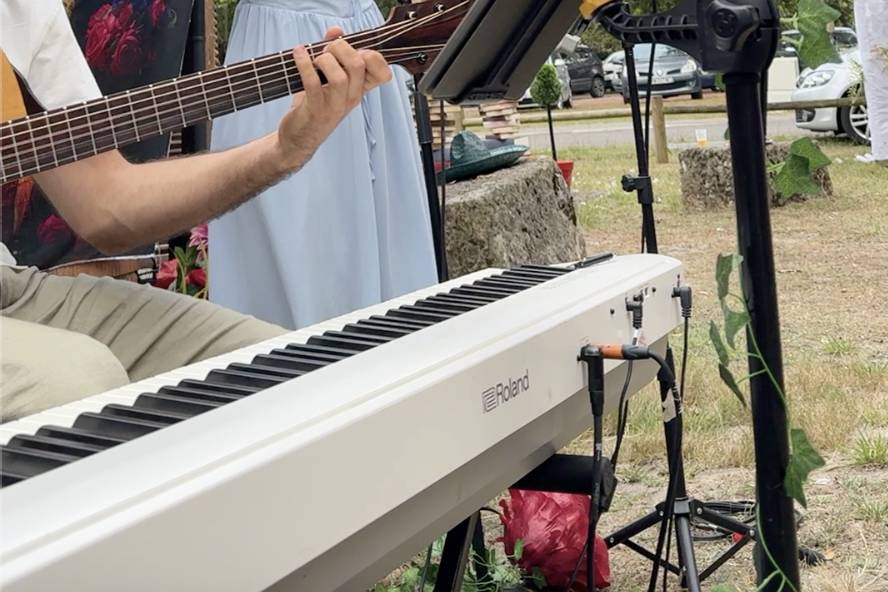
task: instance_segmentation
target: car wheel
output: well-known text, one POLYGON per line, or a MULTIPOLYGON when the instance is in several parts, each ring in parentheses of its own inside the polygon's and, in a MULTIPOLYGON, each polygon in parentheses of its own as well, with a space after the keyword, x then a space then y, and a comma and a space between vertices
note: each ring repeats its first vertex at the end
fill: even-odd
POLYGON ((700 91, 691 94, 691 98, 694 100, 702 100, 703 98, 703 93, 704 92, 700 91))
POLYGON ((866 105, 858 105, 854 106, 841 108, 839 112, 839 118, 842 129, 851 140, 858 144, 867 144, 870 142, 869 123, 868 114, 866 105))
POLYGON ((593 78, 590 93, 592 97, 597 98, 604 96, 606 89, 606 85, 604 80, 599 77, 593 78))

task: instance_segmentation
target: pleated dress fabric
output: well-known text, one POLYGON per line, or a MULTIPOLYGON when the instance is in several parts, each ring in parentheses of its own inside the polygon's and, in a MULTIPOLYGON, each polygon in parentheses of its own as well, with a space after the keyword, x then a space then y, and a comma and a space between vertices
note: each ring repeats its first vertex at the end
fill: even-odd
MULTIPOLYGON (((409 73, 396 67, 394 80, 366 96, 359 107, 345 119, 302 170, 237 209, 210 223, 209 290, 211 301, 290 329, 300 328, 434 284, 437 280, 428 208, 417 141, 406 84, 409 73)), ((233 63, 321 40, 329 26, 339 26, 348 34, 381 26, 383 19, 373 0, 240 0, 225 62, 233 63)), ((293 100, 286 98, 221 118, 213 124, 212 148, 216 151, 234 147, 276 130, 293 100)))

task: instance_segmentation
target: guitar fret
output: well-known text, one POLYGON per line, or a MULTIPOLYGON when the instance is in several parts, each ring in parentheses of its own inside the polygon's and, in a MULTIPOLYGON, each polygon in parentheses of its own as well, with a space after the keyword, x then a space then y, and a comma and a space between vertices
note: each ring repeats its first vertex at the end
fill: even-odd
POLYGON ((148 86, 146 93, 151 102, 151 110, 153 111, 157 125, 157 133, 162 135, 164 128, 163 124, 158 106, 157 95, 153 84, 148 86))
POLYGON ((139 131, 139 127, 132 101, 131 91, 127 91, 125 96, 128 100, 129 108, 130 113, 134 128, 135 136, 137 142, 141 142, 141 137, 139 131))
POLYGON ((229 92, 232 102, 232 107, 234 112, 238 112, 238 107, 233 87, 231 81, 231 76, 227 74, 224 77, 225 81, 227 84, 229 92))
POLYGON ((91 118, 88 111, 87 106, 87 102, 83 101, 82 105, 84 116, 86 120, 90 138, 93 150, 93 154, 98 154, 99 152, 95 139, 91 118))
POLYGON ((186 115, 184 106, 182 102, 179 83, 179 79, 175 79, 173 86, 177 101, 180 113, 183 128, 187 127, 188 123, 186 119, 186 115))
POLYGON ((209 99, 205 85, 204 80, 204 72, 202 71, 197 73, 197 79, 199 83, 201 95, 203 99, 206 110, 206 115, 207 119, 213 119, 213 114, 210 106, 209 99))
POLYGON ((264 99, 262 89, 262 84, 257 67, 257 59, 252 59, 251 63, 254 75, 257 84, 257 88, 259 95, 260 101, 264 103, 264 99))
POLYGON ((71 144, 72 159, 76 160, 80 157, 77 152, 77 144, 74 136, 70 118, 70 110, 65 108, 64 112, 65 122, 71 144))
POLYGON ((295 93, 289 71, 289 64, 287 58, 287 52, 282 52, 280 55, 286 82, 288 90, 291 95, 295 93))

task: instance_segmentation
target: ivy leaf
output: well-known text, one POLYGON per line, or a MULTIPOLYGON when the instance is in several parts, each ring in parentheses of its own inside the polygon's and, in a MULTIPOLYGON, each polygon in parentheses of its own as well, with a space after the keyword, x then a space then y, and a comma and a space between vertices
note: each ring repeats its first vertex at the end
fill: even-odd
POLYGON ((774 180, 774 184, 776 191, 786 199, 788 199, 795 195, 808 194, 815 194, 820 191, 820 187, 813 179, 809 165, 809 161, 805 158, 791 153, 786 161, 784 166, 776 176, 774 180))
POLYGON ((539 567, 535 566, 532 571, 531 580, 537 589, 542 590, 547 587, 546 579, 542 571, 539 567))
POLYGON ((518 539, 515 541, 514 548, 512 558, 515 562, 519 562, 523 555, 524 546, 524 542, 522 539, 518 539))
POLYGON ((806 66, 815 68, 825 63, 840 63, 841 59, 832 43, 831 36, 827 29, 828 25, 836 21, 841 15, 837 10, 830 6, 823 0, 800 0, 798 8, 798 28, 802 36, 799 54, 800 61, 806 66))
POLYGON ((730 255, 719 255, 717 260, 716 271, 716 277, 718 289, 718 299, 724 301, 729 293, 730 285, 730 277, 734 269, 739 265, 740 257, 735 254, 730 255))
POLYGON ((807 508, 806 500, 804 492, 804 484, 812 470, 825 466, 825 461, 814 448, 809 441, 804 431, 800 429, 795 428, 790 430, 790 437, 792 450, 784 482, 784 486, 788 495, 800 503, 803 507, 807 508))
POLYGON ((721 337, 718 327, 714 321, 710 321, 710 329, 709 331, 710 339, 717 353, 721 365, 727 366, 730 362, 730 357, 726 347, 721 337))
POLYGON ((793 142, 790 147, 790 153, 808 160, 808 170, 812 173, 831 164, 831 160, 809 137, 803 137, 793 142))
POLYGON ((729 368, 724 364, 719 363, 719 373, 722 380, 725 384, 735 395, 744 407, 745 409, 747 405, 745 399, 745 395, 740 389, 729 368))
POLYGON ((731 348, 736 349, 735 338, 739 331, 746 327, 750 320, 748 312, 744 310, 738 312, 730 309, 726 304, 723 308, 723 312, 725 320, 725 334, 727 341, 731 348))

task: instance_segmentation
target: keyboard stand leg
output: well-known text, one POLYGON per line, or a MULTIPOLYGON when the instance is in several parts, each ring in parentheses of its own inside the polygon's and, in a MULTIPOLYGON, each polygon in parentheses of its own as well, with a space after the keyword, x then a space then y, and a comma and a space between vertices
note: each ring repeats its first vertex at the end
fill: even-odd
MULTIPOLYGON (((468 562, 470 552, 478 533, 481 529, 480 512, 476 512, 448 532, 446 536, 434 592, 460 592, 468 562)), ((480 539, 483 546, 483 531, 480 539)))

